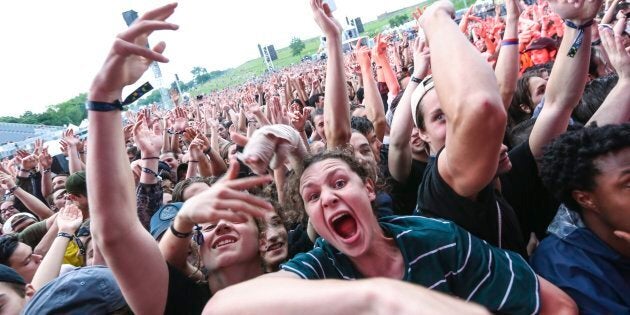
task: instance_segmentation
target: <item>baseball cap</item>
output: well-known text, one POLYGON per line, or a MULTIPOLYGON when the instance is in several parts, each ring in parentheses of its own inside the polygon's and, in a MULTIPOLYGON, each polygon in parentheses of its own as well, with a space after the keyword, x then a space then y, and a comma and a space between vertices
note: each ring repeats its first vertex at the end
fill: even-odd
POLYGON ((177 214, 183 205, 183 202, 174 202, 162 206, 158 210, 151 218, 150 223, 150 232, 153 237, 157 239, 167 230, 177 214))
POLYGON ((70 175, 66 180, 66 184, 65 185, 67 194, 82 195, 87 196, 86 174, 85 171, 80 171, 70 175))
POLYGON ((29 302, 23 312, 24 314, 109 314, 125 307, 127 304, 117 283, 111 270, 104 266, 92 266, 88 267, 77 268, 58 277, 47 284, 38 291, 29 302))
POLYGON ((435 83, 434 83, 432 75, 429 75, 422 80, 422 81, 414 91, 412 95, 411 102, 412 117, 414 124, 416 128, 421 124, 417 119, 417 113, 420 108, 420 103, 429 91, 435 88, 435 83))
POLYGON ((550 38, 546 37, 541 37, 534 40, 529 44, 525 50, 525 52, 533 50, 545 49, 550 50, 557 50, 558 46, 556 41, 550 38))
POLYGON ((8 234, 13 233, 15 232, 14 228, 19 224, 30 218, 34 220, 35 222, 39 221, 35 216, 29 213, 23 212, 12 215, 12 216, 8 218, 7 220, 2 227, 2 234, 8 234))

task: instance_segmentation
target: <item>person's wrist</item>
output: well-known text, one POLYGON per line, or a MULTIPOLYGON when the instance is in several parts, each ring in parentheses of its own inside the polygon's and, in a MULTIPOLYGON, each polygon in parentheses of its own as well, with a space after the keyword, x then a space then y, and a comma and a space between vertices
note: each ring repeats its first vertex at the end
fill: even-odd
POLYGON ((79 228, 67 227, 58 227, 58 234, 61 233, 69 234, 71 235, 79 228))
POLYGON ((96 102, 100 102, 111 103, 117 100, 120 100, 122 93, 122 88, 114 90, 110 90, 104 89, 95 84, 90 89, 88 97, 88 101, 96 102))
POLYGON ((187 233, 192 231, 195 225, 195 224, 190 218, 187 213, 188 212, 183 211, 185 212, 180 212, 175 218, 173 222, 173 226, 176 230, 181 232, 183 233, 187 233))

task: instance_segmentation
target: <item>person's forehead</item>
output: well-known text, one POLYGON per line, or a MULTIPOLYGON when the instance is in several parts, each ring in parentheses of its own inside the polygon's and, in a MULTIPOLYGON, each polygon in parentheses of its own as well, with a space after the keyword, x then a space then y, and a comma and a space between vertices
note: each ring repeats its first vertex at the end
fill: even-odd
POLYGON ((594 162, 601 175, 606 176, 616 176, 630 173, 630 146, 621 150, 615 152, 611 152, 602 156, 598 157, 594 162))
POLYGON ((354 132, 351 134, 350 143, 355 149, 364 144, 368 144, 369 143, 366 137, 360 133, 356 132, 354 132))
POLYGON ((0 207, 4 209, 5 208, 13 205, 13 201, 5 201, 1 203, 0 206, 0 207))
POLYGON ((325 160, 319 161, 310 165, 303 173, 300 180, 300 188, 312 181, 315 181, 320 178, 325 177, 332 172, 338 171, 342 171, 349 172, 350 170, 349 166, 343 161, 339 159, 335 158, 330 158, 325 160))
POLYGON ((16 261, 21 261, 31 254, 33 252, 32 251, 31 247, 21 242, 18 242, 18 244, 14 252, 11 256, 10 259, 16 261))

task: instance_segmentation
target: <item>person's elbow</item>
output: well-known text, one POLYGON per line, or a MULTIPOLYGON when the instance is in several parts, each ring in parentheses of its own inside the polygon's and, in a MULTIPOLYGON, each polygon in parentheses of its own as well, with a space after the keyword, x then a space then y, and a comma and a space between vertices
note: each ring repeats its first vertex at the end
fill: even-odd
POLYGON ((497 130, 503 128, 505 128, 507 120, 507 112, 503 106, 501 98, 498 93, 484 92, 480 92, 473 95, 471 95, 460 102, 459 108, 461 108, 462 115, 460 117, 466 120, 473 120, 483 124, 479 126, 489 130, 497 130))

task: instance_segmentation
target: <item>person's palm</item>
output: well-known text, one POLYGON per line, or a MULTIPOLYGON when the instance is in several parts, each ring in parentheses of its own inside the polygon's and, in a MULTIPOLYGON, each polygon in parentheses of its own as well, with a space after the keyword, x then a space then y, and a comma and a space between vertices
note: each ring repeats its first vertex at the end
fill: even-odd
POLYGON ((60 210, 58 215, 56 219, 57 225, 60 232, 70 233, 74 234, 74 233, 80 226, 83 220, 82 212, 76 205, 68 204, 60 210))
POLYGON ((153 157, 157 156, 160 152, 162 148, 163 144, 163 136, 160 129, 159 124, 155 124, 153 130, 149 130, 143 123, 139 118, 139 120, 134 127, 134 141, 144 156, 149 157, 153 157))

